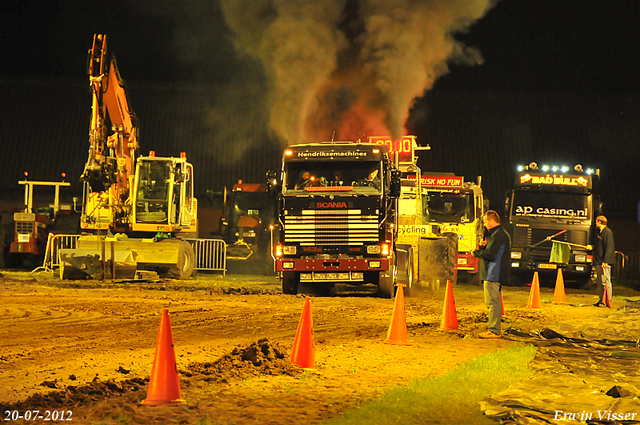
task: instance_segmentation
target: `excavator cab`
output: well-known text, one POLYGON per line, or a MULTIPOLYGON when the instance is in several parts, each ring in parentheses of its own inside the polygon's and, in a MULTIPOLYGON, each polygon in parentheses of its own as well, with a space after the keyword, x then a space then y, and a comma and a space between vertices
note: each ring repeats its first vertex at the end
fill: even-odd
POLYGON ((135 177, 134 204, 135 213, 133 230, 152 230, 139 228, 147 224, 165 226, 156 226, 153 230, 162 231, 174 231, 191 225, 194 214, 192 167, 184 158, 158 158, 152 157, 138 157, 135 177))

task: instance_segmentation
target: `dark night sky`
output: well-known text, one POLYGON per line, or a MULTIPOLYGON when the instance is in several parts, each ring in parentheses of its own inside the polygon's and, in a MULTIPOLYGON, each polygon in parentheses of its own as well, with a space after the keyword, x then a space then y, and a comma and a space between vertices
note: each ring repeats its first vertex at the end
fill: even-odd
MULTIPOLYGON (((214 1, 181 2, 170 0, 94 0, 90 1, 28 0, 4 0, 1 13, 2 17, 0 74, 28 76, 41 75, 84 77, 87 51, 94 33, 108 33, 110 49, 116 53, 127 80, 180 81, 221 81, 237 70, 233 50, 228 41, 228 33, 214 1)), ((640 51, 640 2, 627 0, 503 0, 467 33, 456 37, 469 45, 478 47, 484 58, 484 64, 471 68, 452 65, 451 72, 436 83, 435 90, 452 91, 619 93, 638 92, 637 77, 640 73, 640 64, 637 58, 640 51)))

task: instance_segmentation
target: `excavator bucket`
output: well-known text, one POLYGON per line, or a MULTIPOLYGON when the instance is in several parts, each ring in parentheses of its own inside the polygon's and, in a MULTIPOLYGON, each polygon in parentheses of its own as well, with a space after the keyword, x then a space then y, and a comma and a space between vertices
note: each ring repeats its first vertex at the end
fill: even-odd
POLYGON ((182 279, 186 279, 190 277, 193 271, 195 257, 192 247, 188 242, 178 239, 167 239, 158 241, 154 239, 136 239, 119 236, 109 238, 93 235, 80 237, 74 249, 60 249, 60 279, 80 279, 89 277, 95 279, 105 278, 120 279, 134 279, 138 270, 154 270, 162 277, 172 277, 182 279))

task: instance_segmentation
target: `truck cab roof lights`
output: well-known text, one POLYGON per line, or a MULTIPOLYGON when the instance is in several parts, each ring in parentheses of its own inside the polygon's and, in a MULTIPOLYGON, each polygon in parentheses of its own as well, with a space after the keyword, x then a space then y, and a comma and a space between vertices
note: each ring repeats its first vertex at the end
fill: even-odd
POLYGON ((292 156, 292 151, 291 149, 287 149, 284 151, 284 155, 287 156, 292 156))

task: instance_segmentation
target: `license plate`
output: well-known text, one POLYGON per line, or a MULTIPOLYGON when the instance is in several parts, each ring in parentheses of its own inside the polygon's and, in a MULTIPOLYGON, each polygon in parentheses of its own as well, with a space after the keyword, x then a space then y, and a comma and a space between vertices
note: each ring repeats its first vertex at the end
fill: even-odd
POLYGON ((28 234, 18 234, 18 242, 21 243, 28 243, 30 239, 30 235, 28 234))
POLYGON ((542 264, 542 263, 538 265, 538 268, 543 269, 556 269, 557 267, 557 265, 555 264, 542 264))

